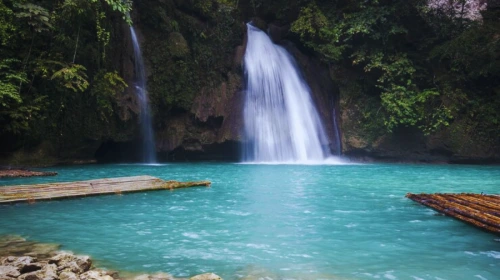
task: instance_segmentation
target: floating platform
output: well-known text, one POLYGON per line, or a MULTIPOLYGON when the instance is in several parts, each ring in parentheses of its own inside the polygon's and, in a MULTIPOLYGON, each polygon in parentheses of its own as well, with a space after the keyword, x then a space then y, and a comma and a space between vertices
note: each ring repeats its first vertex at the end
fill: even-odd
POLYGON ((112 178, 70 182, 10 186, 0 187, 0 204, 24 202, 33 203, 37 201, 67 198, 71 198, 110 194, 117 194, 158 190, 171 190, 181 188, 200 186, 210 186, 212 182, 206 181, 188 182, 166 181, 150 176, 135 176, 131 177, 112 178))
POLYGON ((35 171, 19 169, 0 169, 0 178, 14 178, 25 177, 46 176, 53 176, 57 175, 57 172, 47 172, 35 171))
POLYGON ((500 232, 500 195, 488 195, 467 193, 455 194, 416 194, 408 193, 406 197, 424 205, 430 207, 439 212, 452 217, 486 230, 492 232, 499 234, 500 232))

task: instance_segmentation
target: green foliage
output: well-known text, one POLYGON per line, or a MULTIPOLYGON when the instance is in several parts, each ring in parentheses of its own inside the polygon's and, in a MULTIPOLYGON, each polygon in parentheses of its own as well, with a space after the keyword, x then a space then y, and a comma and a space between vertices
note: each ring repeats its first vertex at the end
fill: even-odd
POLYGON ((22 72, 16 72, 13 68, 14 63, 19 65, 20 61, 13 59, 5 59, 0 62, 0 105, 4 108, 8 108, 12 107, 11 103, 18 104, 22 103, 22 99, 19 93, 19 83, 27 81, 26 74, 22 72))
POLYGON ((83 137, 86 131, 93 131, 93 135, 108 137, 115 132, 114 127, 118 125, 109 104, 120 98, 115 94, 124 90, 125 84, 111 66, 111 61, 105 55, 113 45, 112 39, 116 18, 123 17, 127 23, 131 23, 128 15, 131 8, 131 1, 111 0, 60 0, 56 1, 2 0, 0 4, 0 138, 5 139, 15 134, 27 145, 32 145, 43 139, 55 143, 59 147, 83 137), (107 120, 96 114, 102 112, 106 112, 107 120), (85 112, 91 112, 88 118, 84 117, 85 112), (104 72, 104 68, 113 70, 104 72))
POLYGON ((23 99, 19 91, 21 82, 27 82, 26 73, 15 70, 21 62, 15 59, 5 59, 0 62, 0 121, 3 125, 1 126, 0 133, 8 133, 19 134, 27 131, 31 121, 41 117, 39 114, 42 106, 46 105, 45 100, 46 96, 39 96, 26 100, 23 99))
POLYGON ((51 80, 57 80, 62 87, 73 91, 74 92, 83 92, 88 88, 89 84, 87 80, 86 68, 84 66, 76 64, 70 64, 58 63, 62 68, 57 71, 51 76, 51 80))
POLYGON ((95 98, 97 105, 96 109, 99 113, 100 119, 103 121, 108 122, 112 118, 113 112, 113 104, 116 99, 115 96, 118 94, 123 92, 127 86, 126 82, 119 76, 117 72, 109 72, 102 70, 95 75, 90 93, 95 98))
POLYGON ((16 30, 16 26, 13 21, 14 16, 14 12, 3 3, 3 1, 0 1, 0 45, 1 45, 5 46, 13 35, 17 29, 16 30))
POLYGON ((365 94, 355 94, 360 103, 370 99, 377 104, 377 118, 372 117, 373 108, 358 107, 360 116, 372 116, 364 119, 368 122, 376 122, 383 118, 385 130, 391 131, 400 126, 413 126, 428 134, 442 129, 463 118, 475 119, 480 123, 483 131, 496 131, 488 135, 498 138, 499 132, 497 128, 498 115, 493 92, 499 88, 500 67, 498 63, 500 50, 500 41, 497 34, 500 29, 498 13, 494 14, 482 13, 490 20, 486 23, 448 15, 449 11, 438 11, 429 9, 426 1, 319 1, 311 1, 302 7, 298 17, 292 24, 291 31, 298 35, 304 45, 320 55, 325 62, 335 64, 350 70, 365 78, 365 94))
POLYGON ((40 6, 30 3, 24 4, 15 4, 15 7, 19 9, 20 11, 16 13, 16 17, 27 23, 32 29, 34 31, 39 33, 44 31, 48 31, 52 26, 50 22, 50 14, 48 10, 40 6))
POLYGON ((144 58, 149 61, 151 74, 148 78, 148 91, 156 120, 160 122, 168 117, 172 109, 188 111, 191 107, 195 96, 205 90, 217 88, 233 66, 232 61, 227 58, 232 57, 235 47, 240 44, 243 36, 241 27, 236 19, 236 1, 210 0, 212 1, 185 1, 180 12, 172 2, 152 1, 147 6, 141 7, 141 22, 147 23, 142 29, 146 38, 144 48, 144 58))
POLYGON ((432 132, 443 126, 449 125, 449 121, 453 118, 451 109, 440 103, 439 98, 440 92, 435 88, 420 90, 415 83, 414 78, 416 70, 412 62, 405 54, 399 53, 392 55, 385 55, 381 52, 368 54, 362 51, 352 55, 354 64, 364 64, 364 72, 376 71, 379 73, 376 86, 382 90, 380 95, 381 103, 386 113, 385 125, 390 132, 399 125, 414 126, 418 127, 427 134, 432 132))

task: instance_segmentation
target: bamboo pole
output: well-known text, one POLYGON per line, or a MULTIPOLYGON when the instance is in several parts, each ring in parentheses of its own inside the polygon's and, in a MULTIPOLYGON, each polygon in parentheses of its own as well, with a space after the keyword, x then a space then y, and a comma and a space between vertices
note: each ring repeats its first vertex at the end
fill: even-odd
POLYGON ((136 176, 132 177, 112 178, 83 181, 60 183, 55 183, 32 185, 25 185, 5 187, 0 187, 0 204, 5 203, 25 202, 32 203, 36 201, 43 200, 57 199, 109 194, 120 194, 125 193, 158 190, 171 190, 181 188, 200 186, 204 186, 208 187, 211 183, 208 181, 186 182, 170 181, 166 181, 150 176, 136 176))
POLYGON ((468 194, 470 193, 452 194, 416 194, 408 193, 406 197, 424 205, 430 207, 439 212, 492 232, 500 233, 500 196, 496 195, 468 194))

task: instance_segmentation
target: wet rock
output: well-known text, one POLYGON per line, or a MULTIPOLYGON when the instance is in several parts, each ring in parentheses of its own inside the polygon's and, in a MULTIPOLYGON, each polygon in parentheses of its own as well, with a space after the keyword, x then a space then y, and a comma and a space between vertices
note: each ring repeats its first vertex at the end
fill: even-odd
POLYGON ((24 274, 19 277, 18 279, 21 280, 42 280, 42 278, 40 278, 37 274, 37 272, 33 272, 25 274, 24 274))
POLYGON ((8 235, 4 236, 0 236, 0 256, 27 256, 36 257, 42 259, 52 257, 59 248, 59 245, 55 244, 45 243, 37 243, 32 241, 28 241, 20 236, 14 235, 8 235))
POLYGON ((64 271, 68 271, 79 274, 87 271, 90 269, 92 262, 88 256, 77 256, 67 253, 61 253, 49 259, 49 263, 57 265, 57 269, 59 272, 64 271))
POLYGON ((113 280, 114 278, 108 275, 107 276, 107 272, 100 270, 90 270, 80 275, 80 280, 113 280))
POLYGON ((10 256, 6 258, 4 258, 1 262, 1 264, 14 267, 22 274, 31 272, 39 270, 42 268, 42 264, 36 262, 37 259, 29 256, 19 257, 10 256))
POLYGON ((54 280, 58 279, 57 270, 57 269, 56 265, 52 264, 47 264, 43 266, 41 270, 39 270, 23 274, 17 278, 20 280, 54 280))
POLYGON ((150 275, 150 280, 175 280, 175 278, 171 275, 167 273, 165 273, 159 272, 161 273, 157 273, 151 276, 150 275))
POLYGON ((79 280, 79 277, 74 273, 70 271, 64 271, 59 274, 59 279, 62 280, 79 280))
POLYGON ((17 268, 12 266, 0 266, 0 279, 6 279, 15 278, 19 276, 21 274, 17 268))
POLYGON ((57 172, 45 172, 33 171, 21 169, 3 169, 5 170, 0 169, 0 178, 11 178, 24 177, 45 176, 53 176, 57 175, 57 172))
POLYGON ((219 276, 213 273, 204 273, 206 274, 202 274, 191 277, 190 280, 221 280, 223 279, 219 276))
POLYGON ((133 280, 189 280, 186 278, 176 278, 170 274, 162 272, 160 272, 153 275, 147 274, 142 274, 134 277, 133 280))
POLYGON ((151 280, 150 275, 148 274, 142 274, 140 275, 139 275, 133 278, 133 280, 151 280))
POLYGON ((51 257, 55 255, 57 250, 59 250, 60 246, 59 244, 45 243, 34 243, 36 244, 32 244, 31 249, 30 247, 29 252, 24 255, 31 256, 32 256, 40 258, 47 258, 51 257))
POLYGON ((103 276, 100 271, 92 270, 90 270, 80 275, 80 280, 96 280, 103 276))
POLYGON ((57 268, 57 266, 53 264, 46 264, 48 265, 44 266, 40 272, 41 278, 44 280, 53 280, 58 279, 57 268))

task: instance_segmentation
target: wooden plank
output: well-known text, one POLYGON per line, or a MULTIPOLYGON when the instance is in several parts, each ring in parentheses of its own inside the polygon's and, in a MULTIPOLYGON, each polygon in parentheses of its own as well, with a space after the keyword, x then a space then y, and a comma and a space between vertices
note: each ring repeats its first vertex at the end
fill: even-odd
POLYGON ((443 194, 439 193, 433 194, 416 194, 408 193, 406 197, 431 208, 441 213, 455 218, 478 227, 495 233, 500 234, 500 196, 496 195, 489 195, 465 193, 457 194, 443 194))
POLYGON ((0 187, 0 204, 5 203, 10 203, 25 202, 32 203, 36 201, 44 200, 79 197, 109 194, 116 194, 167 189, 170 190, 181 188, 200 186, 211 186, 209 181, 186 182, 170 181, 165 181, 155 177, 145 176, 140 176, 113 178, 98 179, 83 181, 56 183, 49 183, 33 185, 23 185, 0 187))

